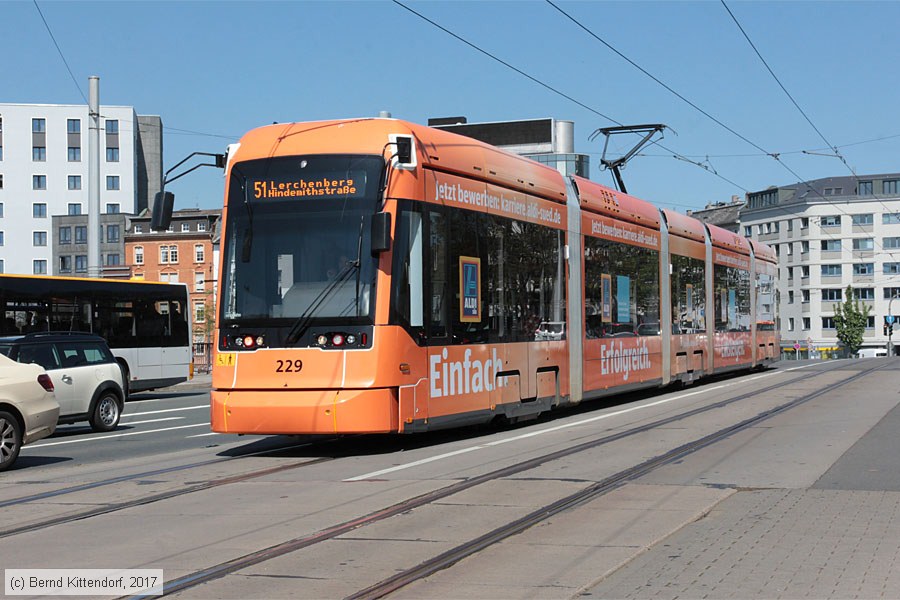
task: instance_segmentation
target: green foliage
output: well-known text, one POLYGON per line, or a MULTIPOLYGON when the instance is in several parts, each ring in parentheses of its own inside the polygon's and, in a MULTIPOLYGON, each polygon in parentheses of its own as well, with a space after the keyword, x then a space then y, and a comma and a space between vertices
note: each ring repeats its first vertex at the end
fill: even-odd
POLYGON ((863 337, 871 307, 861 303, 854 293, 852 286, 848 285, 845 291, 845 301, 834 305, 834 321, 838 340, 848 349, 851 355, 856 353, 863 344, 863 337))

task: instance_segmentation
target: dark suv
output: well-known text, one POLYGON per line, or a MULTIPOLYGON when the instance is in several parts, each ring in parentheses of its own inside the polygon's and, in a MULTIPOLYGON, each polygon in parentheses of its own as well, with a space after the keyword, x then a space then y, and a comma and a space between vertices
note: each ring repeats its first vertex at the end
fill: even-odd
POLYGON ((53 381, 57 400, 60 406, 59 424, 89 421, 94 431, 111 431, 117 426, 124 406, 124 398, 121 369, 104 339, 93 334, 61 332, 39 332, 16 336, 0 337, 0 353, 20 363, 36 363, 44 368, 53 381))

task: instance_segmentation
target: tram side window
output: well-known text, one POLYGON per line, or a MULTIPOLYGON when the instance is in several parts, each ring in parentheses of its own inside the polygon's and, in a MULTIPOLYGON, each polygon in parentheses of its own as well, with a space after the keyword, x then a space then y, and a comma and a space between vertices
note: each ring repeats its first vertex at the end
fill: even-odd
MULTIPOLYGON (((561 258, 562 232, 532 224, 477 212, 429 208, 425 215, 427 245, 424 257, 426 278, 424 285, 426 326, 428 330, 427 343, 431 345, 532 341, 539 339, 563 339, 565 318, 564 265, 561 258), (549 338, 538 335, 543 323, 547 331, 555 331, 549 338)), ((405 314, 409 313, 410 325, 415 317, 412 309, 407 309, 407 295, 414 299, 416 286, 414 275, 407 276, 401 264, 395 267, 394 298, 396 318, 402 322, 405 314)), ((401 233, 397 244, 404 245, 404 222, 413 228, 415 222, 401 215, 398 222, 401 233)), ((411 273, 416 254, 413 242, 411 251, 404 247, 411 273)))
POLYGON ((715 324, 716 332, 734 332, 750 330, 750 306, 751 302, 750 287, 750 271, 715 264, 714 273, 715 324))
POLYGON ((584 240, 585 260, 585 284, 586 338, 614 337, 660 334, 659 285, 659 251, 586 236, 584 240))
POLYGON ((671 259, 672 274, 671 279, 671 288, 673 333, 679 334, 702 333, 706 332, 705 287, 705 264, 703 260, 672 254, 671 259))

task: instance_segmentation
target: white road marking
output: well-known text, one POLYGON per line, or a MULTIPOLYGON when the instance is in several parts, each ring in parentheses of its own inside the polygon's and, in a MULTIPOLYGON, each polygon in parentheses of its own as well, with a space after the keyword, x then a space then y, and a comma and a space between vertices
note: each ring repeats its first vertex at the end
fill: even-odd
POLYGON ((152 423, 167 421, 176 420, 182 420, 186 417, 166 417, 164 418, 147 420, 139 421, 120 421, 120 425, 132 425, 152 423))
POLYGON ((150 415, 173 412, 204 409, 209 410, 210 406, 208 403, 203 405, 159 410, 134 413, 128 413, 122 416, 123 418, 128 417, 150 415))
POLYGON ((123 437, 171 431, 189 428, 204 427, 209 427, 211 423, 200 423, 198 424, 186 425, 168 428, 116 434, 101 436, 95 436, 63 441, 46 443, 38 443, 22 447, 23 451, 31 449, 68 444, 88 442, 98 442, 123 437))

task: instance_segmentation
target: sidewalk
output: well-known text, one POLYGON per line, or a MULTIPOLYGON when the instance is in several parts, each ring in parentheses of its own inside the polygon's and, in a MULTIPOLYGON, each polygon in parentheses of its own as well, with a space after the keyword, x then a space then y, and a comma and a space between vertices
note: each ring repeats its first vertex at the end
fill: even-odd
POLYGON ((193 378, 178 384, 164 388, 160 388, 156 391, 177 392, 187 390, 192 390, 205 388, 208 389, 211 387, 211 374, 207 373, 195 374, 193 378))

